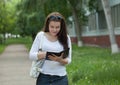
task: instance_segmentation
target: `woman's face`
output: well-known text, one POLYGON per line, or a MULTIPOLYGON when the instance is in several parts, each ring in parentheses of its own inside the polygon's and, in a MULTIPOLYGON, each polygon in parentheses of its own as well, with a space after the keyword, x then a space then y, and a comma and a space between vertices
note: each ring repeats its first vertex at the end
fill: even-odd
POLYGON ((60 22, 56 21, 50 21, 49 26, 49 33, 53 36, 57 36, 58 32, 59 34, 60 28, 60 22))

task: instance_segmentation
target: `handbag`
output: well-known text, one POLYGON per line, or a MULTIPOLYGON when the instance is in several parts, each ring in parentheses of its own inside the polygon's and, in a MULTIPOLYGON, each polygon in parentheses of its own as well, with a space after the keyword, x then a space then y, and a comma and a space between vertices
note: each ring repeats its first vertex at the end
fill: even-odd
POLYGON ((37 78, 42 70, 43 62, 44 64, 45 58, 44 60, 36 61, 32 61, 32 65, 30 71, 30 76, 33 78, 37 78))
MULTIPOLYGON (((39 75, 42 70, 42 67, 45 61, 45 59, 40 60, 32 61, 32 63, 30 71, 30 77, 35 78, 36 79, 39 75)), ((42 52, 42 40, 43 42, 42 38, 42 34, 40 38, 41 38, 41 41, 39 47, 40 50, 39 51, 41 50, 42 52)))

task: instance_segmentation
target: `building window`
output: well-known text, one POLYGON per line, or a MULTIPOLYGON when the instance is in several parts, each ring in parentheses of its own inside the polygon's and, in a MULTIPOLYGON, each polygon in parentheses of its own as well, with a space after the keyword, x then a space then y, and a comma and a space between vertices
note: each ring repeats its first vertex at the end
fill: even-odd
POLYGON ((120 13, 120 4, 117 5, 112 7, 111 10, 112 19, 113 27, 120 27, 120 15, 119 17, 120 13))
POLYGON ((101 11, 99 11, 98 15, 99 13, 99 20, 98 18, 99 22, 99 29, 107 29, 107 25, 104 12, 103 10, 101 11))

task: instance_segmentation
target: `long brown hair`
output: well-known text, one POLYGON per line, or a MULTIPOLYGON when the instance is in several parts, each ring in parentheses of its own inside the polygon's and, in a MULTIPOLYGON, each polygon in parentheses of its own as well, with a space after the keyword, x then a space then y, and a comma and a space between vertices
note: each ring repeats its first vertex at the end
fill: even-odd
POLYGON ((49 14, 46 19, 43 31, 45 32, 49 32, 49 25, 50 21, 55 21, 60 22, 60 26, 61 24, 60 28, 61 26, 59 33, 57 34, 58 38, 58 41, 63 45, 64 49, 67 49, 68 47, 68 43, 67 30, 65 20, 63 16, 58 12, 53 12, 49 14))

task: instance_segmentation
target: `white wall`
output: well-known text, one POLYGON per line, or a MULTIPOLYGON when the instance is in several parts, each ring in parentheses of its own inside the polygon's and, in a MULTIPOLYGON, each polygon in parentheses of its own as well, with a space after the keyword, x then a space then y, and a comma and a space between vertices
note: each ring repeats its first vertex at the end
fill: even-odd
POLYGON ((108 0, 110 1, 110 5, 113 6, 119 4, 120 4, 120 0, 108 0))

